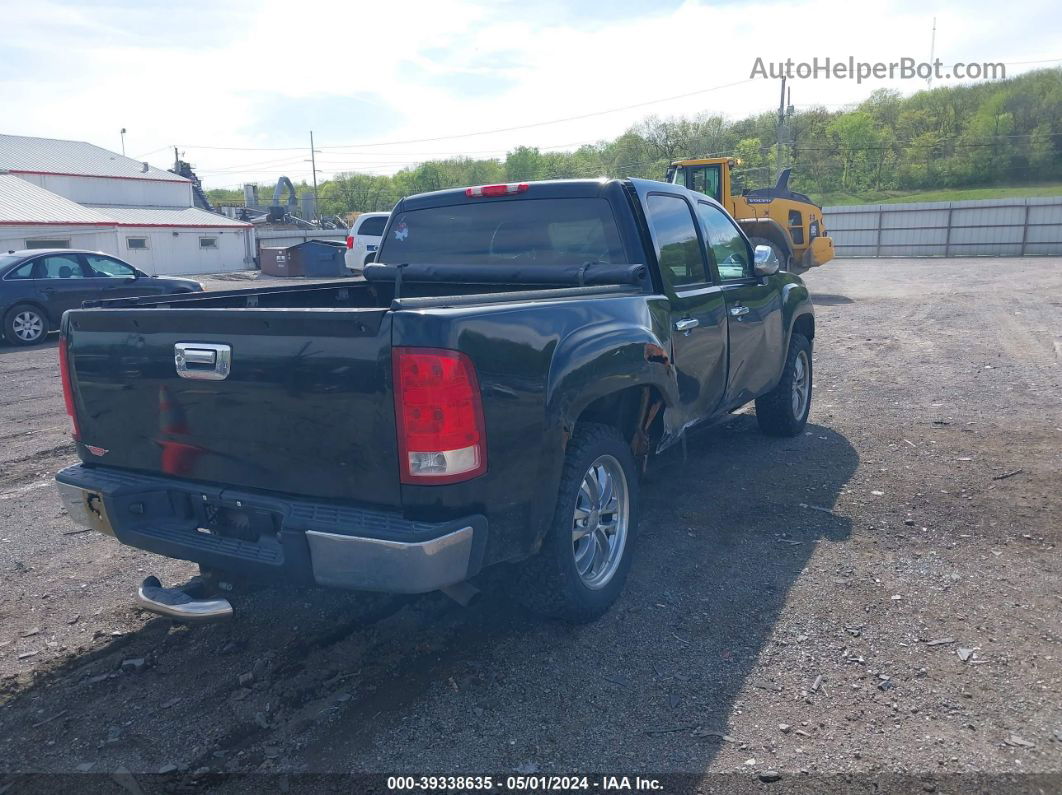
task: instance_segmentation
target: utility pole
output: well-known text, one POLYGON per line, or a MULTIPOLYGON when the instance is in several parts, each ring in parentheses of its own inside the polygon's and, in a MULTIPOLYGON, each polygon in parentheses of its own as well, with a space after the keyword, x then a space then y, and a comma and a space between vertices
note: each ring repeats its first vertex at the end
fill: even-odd
POLYGON ((311 157, 311 161, 313 173, 314 207, 314 214, 315 220, 319 222, 320 218, 318 203, 317 171, 315 161, 315 153, 313 131, 310 131, 311 157))
POLYGON ((776 150, 777 170, 781 171, 782 165, 783 131, 784 129, 786 105, 786 77, 783 75, 781 86, 780 101, 778 113, 777 132, 777 145, 776 150))
MULTIPOLYGON (((936 17, 933 18, 931 37, 931 43, 929 60, 931 65, 933 63, 935 54, 936 17)), ((932 89, 932 80, 933 72, 931 70, 927 81, 927 89, 932 89)))
POLYGON ((126 154, 125 145, 124 141, 124 137, 127 131, 124 127, 120 130, 122 154, 124 158, 126 154))
POLYGON ((174 173, 180 173, 180 160, 178 152, 178 148, 175 144, 174 149, 174 155, 175 159, 174 164, 174 173))

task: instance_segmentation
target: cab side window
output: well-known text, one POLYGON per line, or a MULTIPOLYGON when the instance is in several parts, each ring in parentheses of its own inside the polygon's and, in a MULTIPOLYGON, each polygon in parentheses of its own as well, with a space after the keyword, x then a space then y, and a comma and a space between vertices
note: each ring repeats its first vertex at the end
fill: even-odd
POLYGON ((135 273, 132 267, 116 260, 110 258, 97 255, 87 254, 85 258, 88 264, 90 271, 90 276, 95 277, 133 277, 135 273))
POLYGON ((35 278, 34 273, 34 261, 29 261, 8 272, 5 278, 11 280, 27 280, 35 278))
POLYGON ((81 265, 76 255, 48 255, 35 260, 35 278, 50 279, 79 279, 84 277, 81 265))
POLYGON ((654 194, 648 197, 646 208, 654 239, 658 261, 663 279, 671 287, 707 282, 705 265, 693 217, 687 202, 680 197, 672 195, 654 194))
POLYGON ((752 267, 748 247, 743 236, 730 218, 720 209, 707 203, 698 202, 697 213, 702 225, 708 247, 714 259, 722 282, 745 279, 753 276, 752 267))

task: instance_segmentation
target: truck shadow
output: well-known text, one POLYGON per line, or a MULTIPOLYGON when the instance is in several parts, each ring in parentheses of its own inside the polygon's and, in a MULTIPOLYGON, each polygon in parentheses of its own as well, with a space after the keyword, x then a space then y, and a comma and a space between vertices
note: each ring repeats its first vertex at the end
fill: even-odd
POLYGON ((58 346, 58 334, 51 334, 42 342, 32 346, 13 345, 4 339, 0 338, 0 356, 19 354, 29 354, 35 351, 46 349, 56 349, 58 346))
POLYGON ((723 746, 730 716, 748 687, 793 693, 784 671, 770 665, 771 647, 820 630, 793 616, 780 624, 788 595, 820 543, 844 542, 851 530, 849 519, 829 511, 860 461, 846 438, 826 428, 809 424, 805 436, 779 440, 760 436, 749 414, 690 437, 685 460, 677 448, 658 459, 643 485, 640 538, 626 591, 611 612, 590 626, 570 627, 536 618, 517 608, 494 582, 466 609, 437 594, 412 598, 270 589, 237 601, 238 618, 231 623, 187 629, 155 617, 125 636, 78 654, 29 682, 0 691, 0 735, 13 738, 0 771, 70 770, 79 762, 95 762, 94 770, 153 772, 171 762, 183 770, 411 771, 504 773, 516 770, 697 772, 704 770, 723 746), (75 738, 63 751, 53 741, 75 738))

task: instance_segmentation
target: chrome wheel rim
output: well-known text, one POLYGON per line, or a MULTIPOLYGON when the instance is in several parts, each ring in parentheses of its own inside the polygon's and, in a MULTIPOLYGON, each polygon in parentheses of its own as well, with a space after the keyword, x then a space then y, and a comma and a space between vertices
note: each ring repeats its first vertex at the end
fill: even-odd
POLYGON ((604 587, 614 576, 622 559, 627 538, 629 518, 629 502, 626 478, 621 465, 612 455, 602 455, 593 462, 584 475, 577 494, 572 526, 572 547, 576 570, 585 586, 595 590, 604 587))
POLYGON ((792 384, 792 407, 794 417, 798 419, 802 417, 806 409, 810 390, 810 366, 806 351, 800 351, 797 356, 794 367, 794 372, 792 384))
POLYGON ((13 333, 21 340, 27 342, 31 342, 38 339, 43 335, 44 329, 43 318, 37 313, 30 311, 22 311, 15 315, 12 324, 13 333))

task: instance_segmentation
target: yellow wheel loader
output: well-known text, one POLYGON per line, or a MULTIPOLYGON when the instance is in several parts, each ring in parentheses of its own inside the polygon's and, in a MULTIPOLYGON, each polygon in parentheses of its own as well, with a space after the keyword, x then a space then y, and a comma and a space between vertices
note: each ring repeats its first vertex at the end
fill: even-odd
POLYGON ((805 195, 791 191, 788 186, 791 169, 782 169, 775 187, 735 192, 732 174, 736 161, 731 158, 702 158, 673 161, 667 172, 666 181, 706 194, 719 201, 738 223, 755 245, 771 246, 780 268, 798 273, 826 263, 834 257, 833 240, 827 236, 821 208, 805 195))

